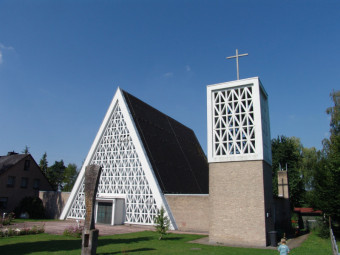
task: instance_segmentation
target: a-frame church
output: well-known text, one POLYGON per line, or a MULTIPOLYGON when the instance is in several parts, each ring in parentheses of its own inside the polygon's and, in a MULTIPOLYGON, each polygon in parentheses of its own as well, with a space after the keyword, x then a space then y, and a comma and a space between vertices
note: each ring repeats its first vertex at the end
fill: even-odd
POLYGON ((102 166, 96 201, 95 216, 96 222, 110 224, 140 224, 153 225, 153 220, 159 208, 164 207, 171 221, 172 229, 191 231, 209 232, 209 242, 214 243, 224 243, 232 245, 266 246, 269 242, 269 234, 274 228, 276 213, 273 200, 272 187, 271 149, 268 96, 258 77, 255 77, 207 86, 207 112, 208 148, 206 157, 193 131, 126 92, 118 88, 89 152, 73 189, 60 218, 84 219, 85 213, 84 190, 84 177, 85 165, 96 164, 102 166))
POLYGON ((164 207, 171 221, 171 228, 177 229, 177 223, 170 208, 168 200, 165 196, 189 194, 193 195, 208 194, 208 166, 206 157, 193 131, 170 117, 164 114, 128 93, 118 88, 85 161, 74 187, 61 215, 61 219, 69 218, 80 219, 85 218, 84 185, 84 176, 85 166, 92 164, 97 164, 103 167, 99 183, 96 202, 96 213, 95 218, 98 223, 117 224, 144 224, 151 225, 158 209, 164 207))

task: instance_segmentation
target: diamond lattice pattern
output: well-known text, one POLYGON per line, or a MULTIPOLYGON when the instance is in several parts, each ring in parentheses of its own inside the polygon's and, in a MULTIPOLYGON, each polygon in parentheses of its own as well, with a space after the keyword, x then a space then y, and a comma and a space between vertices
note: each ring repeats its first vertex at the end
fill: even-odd
POLYGON ((215 156, 220 156, 239 155, 255 153, 255 138, 254 113, 252 95, 252 86, 235 88, 213 92, 213 152, 215 156))
MULTIPOLYGON (((118 104, 117 104, 114 109, 108 124, 106 127, 92 159, 90 164, 97 164, 102 166, 102 171, 99 183, 97 196, 103 194, 114 197, 118 195, 125 195, 126 213, 125 223, 132 223, 153 224, 153 220, 157 212, 157 208, 155 200, 138 156, 122 113, 118 104)), ((72 218, 85 218, 84 186, 83 181, 74 201, 68 216, 72 218)))

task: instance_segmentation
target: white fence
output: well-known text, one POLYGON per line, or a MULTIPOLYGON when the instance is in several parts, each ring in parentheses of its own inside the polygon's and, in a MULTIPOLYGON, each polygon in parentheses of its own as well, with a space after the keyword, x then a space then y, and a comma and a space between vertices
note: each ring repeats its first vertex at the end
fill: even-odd
POLYGON ((340 255, 339 252, 339 251, 336 241, 335 236, 334 236, 332 228, 330 228, 330 235, 332 246, 333 255, 340 255))

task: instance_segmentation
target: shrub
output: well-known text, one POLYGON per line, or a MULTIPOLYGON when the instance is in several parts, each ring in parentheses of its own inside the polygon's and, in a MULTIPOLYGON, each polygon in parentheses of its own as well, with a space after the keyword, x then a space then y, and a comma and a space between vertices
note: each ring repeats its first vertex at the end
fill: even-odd
POLYGON ((1 218, 0 221, 0 225, 10 225, 11 223, 15 218, 15 214, 12 212, 10 213, 5 215, 5 217, 1 218))
POLYGON ((81 226, 71 226, 67 228, 66 228, 63 233, 63 235, 68 236, 72 236, 78 238, 80 238, 82 235, 83 227, 81 226))
POLYGON ((154 220, 154 222, 156 225, 155 227, 157 232, 160 234, 159 240, 161 240, 163 237, 163 235, 166 235, 168 230, 169 230, 170 225, 170 221, 168 217, 168 216, 165 215, 165 211, 163 207, 161 207, 161 208, 158 212, 154 220))
POLYGON ((318 227, 316 227, 316 231, 318 236, 322 238, 326 239, 330 237, 330 234, 329 225, 327 221, 321 221, 318 223, 318 227))
POLYGON ((18 217, 19 216, 23 213, 28 213, 30 219, 41 219, 45 218, 45 216, 43 204, 42 200, 38 197, 26 197, 22 199, 18 206, 18 207, 15 208, 15 213, 18 217))

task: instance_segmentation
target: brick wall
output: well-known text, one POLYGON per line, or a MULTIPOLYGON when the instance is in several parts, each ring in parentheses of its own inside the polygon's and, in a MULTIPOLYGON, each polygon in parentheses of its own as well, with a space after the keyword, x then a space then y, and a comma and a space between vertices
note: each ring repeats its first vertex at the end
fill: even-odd
POLYGON ((208 232, 209 226, 209 195, 165 195, 167 201, 173 215, 175 219, 178 229, 182 231, 204 232, 208 232))
POLYGON ((217 242, 235 245, 250 246, 266 246, 268 243, 268 231, 273 230, 272 215, 271 166, 262 161, 245 161, 241 162, 210 163, 209 167, 209 185, 210 205, 209 213, 210 217, 209 228, 209 240, 213 243, 217 242), (269 217, 267 218, 267 211, 269 217))
POLYGON ((70 195, 70 192, 64 192, 44 191, 40 191, 39 194, 40 199, 42 200, 44 205, 46 216, 48 218, 54 219, 58 219, 59 218, 66 203, 70 195))

